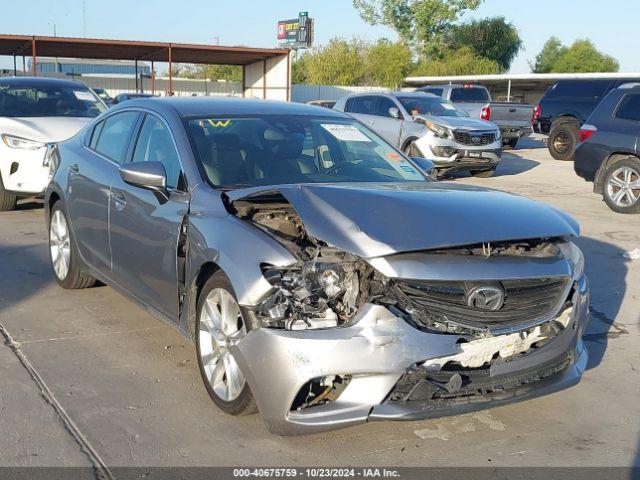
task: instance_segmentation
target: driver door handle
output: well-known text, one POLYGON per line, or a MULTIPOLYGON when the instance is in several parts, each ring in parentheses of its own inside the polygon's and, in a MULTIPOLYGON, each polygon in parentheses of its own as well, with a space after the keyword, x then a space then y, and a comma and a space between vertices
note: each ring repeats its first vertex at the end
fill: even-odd
POLYGON ((113 193, 112 191, 111 195, 111 199, 115 206, 117 210, 121 211, 125 208, 126 204, 126 199, 124 195, 120 193, 113 193))

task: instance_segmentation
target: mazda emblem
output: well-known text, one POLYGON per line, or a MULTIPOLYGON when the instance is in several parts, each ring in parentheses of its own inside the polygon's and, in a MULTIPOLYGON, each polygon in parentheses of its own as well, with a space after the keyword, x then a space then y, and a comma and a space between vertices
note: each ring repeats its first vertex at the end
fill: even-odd
POLYGON ((467 298, 467 306, 484 310, 497 311, 503 306, 505 295, 502 288, 494 286, 478 286, 469 291, 467 298))

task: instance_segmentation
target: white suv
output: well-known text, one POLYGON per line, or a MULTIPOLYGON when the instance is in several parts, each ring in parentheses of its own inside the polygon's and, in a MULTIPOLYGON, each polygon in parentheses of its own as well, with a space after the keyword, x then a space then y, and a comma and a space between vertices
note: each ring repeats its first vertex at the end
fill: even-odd
POLYGON ((106 110, 105 104, 86 86, 77 82, 47 78, 25 77, 7 77, 0 80, 0 211, 14 210, 18 198, 42 195, 49 181, 48 154, 50 145, 70 138, 94 117, 106 110))

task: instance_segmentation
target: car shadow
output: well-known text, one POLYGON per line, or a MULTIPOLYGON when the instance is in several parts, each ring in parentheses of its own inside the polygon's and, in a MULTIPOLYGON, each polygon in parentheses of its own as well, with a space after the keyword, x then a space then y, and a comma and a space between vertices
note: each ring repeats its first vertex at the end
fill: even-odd
POLYGON ((585 268, 590 284, 590 320, 583 338, 589 354, 587 369, 596 368, 601 362, 605 353, 609 339, 628 334, 627 330, 616 322, 626 291, 626 278, 628 270, 627 262, 631 261, 623 257, 624 250, 612 244, 588 237, 580 237, 576 242, 585 255, 585 268))
POLYGON ((40 199, 26 199, 18 201, 15 210, 20 211, 32 210, 39 209, 43 208, 44 204, 44 201, 40 199))
POLYGON ((35 295, 45 287, 54 281, 47 249, 41 244, 23 246, 14 246, 0 245, 0 313, 22 303, 35 295))
MULTIPOLYGON (((525 158, 519 156, 505 151, 502 156, 502 160, 493 176, 494 177, 517 175, 530 170, 540 165, 540 162, 525 158)), ((470 172, 462 171, 443 177, 443 180, 448 180, 471 177, 470 172)))

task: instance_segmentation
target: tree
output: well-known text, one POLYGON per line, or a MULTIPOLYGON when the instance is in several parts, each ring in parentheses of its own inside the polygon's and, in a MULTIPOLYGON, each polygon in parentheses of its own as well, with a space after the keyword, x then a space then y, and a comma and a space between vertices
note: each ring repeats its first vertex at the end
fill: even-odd
POLYGON ((363 52, 365 48, 363 43, 355 39, 349 41, 339 38, 334 38, 325 46, 321 46, 306 54, 296 63, 303 62, 298 65, 293 64, 297 79, 303 78, 307 84, 316 85, 357 85, 362 83, 364 68, 363 52))
POLYGON ((552 70, 553 73, 566 72, 572 73, 579 72, 616 72, 619 68, 619 64, 615 58, 598 51, 590 40, 586 39, 581 39, 575 41, 569 48, 562 52, 558 59, 554 63, 552 70))
POLYGON ((188 78, 192 78, 229 81, 238 82, 242 82, 242 67, 231 65, 179 65, 173 67, 173 75, 179 77, 188 78))
POLYGON ((536 57, 534 65, 529 64, 533 73, 550 73, 555 63, 564 51, 568 48, 564 47, 558 38, 552 35, 547 41, 540 52, 536 57))
POLYGON ((493 74, 499 72, 499 66, 496 61, 485 58, 478 55, 468 46, 464 46, 456 50, 452 49, 444 51, 440 58, 435 58, 421 61, 416 67, 411 75, 420 76, 435 76, 460 75, 493 74))
POLYGON ((616 72, 619 68, 619 64, 616 59, 597 50, 594 44, 588 39, 578 39, 569 47, 563 46, 557 38, 551 37, 545 44, 542 50, 537 56, 531 71, 535 73, 576 73, 599 72, 616 72))
POLYGON ((519 36, 517 29, 503 17, 497 17, 475 20, 451 27, 447 33, 447 45, 454 49, 466 46, 470 47, 476 55, 495 61, 498 65, 500 73, 508 71, 512 62, 522 47, 522 41, 519 36))
POLYGON ((468 10, 476 10, 483 0, 353 0, 353 5, 358 11, 363 20, 372 25, 385 25, 396 31, 401 40, 416 47, 419 53, 424 56, 428 52, 429 48, 433 48, 449 26, 468 10))
POLYGON ((396 89, 403 81, 412 65, 412 55, 410 50, 406 43, 400 42, 395 43, 386 39, 382 39, 365 49, 364 56, 364 79, 367 84, 386 87, 392 89, 396 89))

